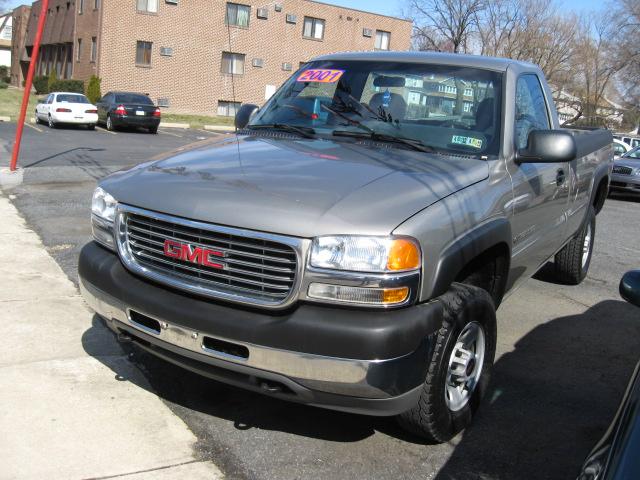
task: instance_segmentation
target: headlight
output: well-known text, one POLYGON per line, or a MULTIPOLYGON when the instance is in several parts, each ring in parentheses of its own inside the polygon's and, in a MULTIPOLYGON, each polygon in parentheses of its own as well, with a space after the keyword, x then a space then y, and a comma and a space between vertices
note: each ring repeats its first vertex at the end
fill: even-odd
POLYGON ((116 200, 108 193, 98 186, 94 192, 92 200, 92 204, 91 208, 92 212, 91 220, 93 237, 97 242, 114 251, 116 250, 114 238, 114 223, 117 204, 116 200))
POLYGON ((94 192, 92 200, 92 213, 104 220, 111 222, 115 221, 115 214, 117 203, 114 198, 100 187, 97 187, 94 192))
POLYGON ((376 273, 395 272, 413 270, 420 268, 421 262, 420 250, 415 240, 408 238, 404 238, 365 236, 323 236, 314 239, 311 250, 310 265, 319 268, 342 270, 358 272, 369 272, 376 273))

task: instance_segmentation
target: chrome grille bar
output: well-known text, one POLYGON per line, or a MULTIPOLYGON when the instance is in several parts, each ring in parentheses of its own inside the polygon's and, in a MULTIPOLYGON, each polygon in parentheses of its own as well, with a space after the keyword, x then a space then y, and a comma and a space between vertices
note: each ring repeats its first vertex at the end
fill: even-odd
POLYGON ((164 284, 206 296, 273 308, 282 308, 295 300, 300 281, 303 252, 308 246, 306 240, 197 222, 119 204, 116 225, 119 252, 124 264, 131 270, 164 284))

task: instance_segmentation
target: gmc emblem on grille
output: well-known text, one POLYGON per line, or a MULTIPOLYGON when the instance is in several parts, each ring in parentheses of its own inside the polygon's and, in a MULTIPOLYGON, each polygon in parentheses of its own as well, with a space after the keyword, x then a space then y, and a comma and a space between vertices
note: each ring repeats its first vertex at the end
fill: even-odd
POLYGON ((219 258, 225 255, 220 251, 191 245, 167 239, 164 243, 164 254, 165 256, 200 265, 218 269, 224 269, 224 265, 213 261, 213 258, 217 257, 219 258))

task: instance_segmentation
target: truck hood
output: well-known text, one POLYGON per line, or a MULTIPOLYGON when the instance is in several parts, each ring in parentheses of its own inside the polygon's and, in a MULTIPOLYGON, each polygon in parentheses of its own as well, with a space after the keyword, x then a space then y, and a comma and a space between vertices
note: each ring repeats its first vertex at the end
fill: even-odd
POLYGON ((235 136, 210 144, 204 145, 163 160, 147 163, 113 175, 102 181, 101 186, 119 201, 129 205, 199 221, 301 237, 354 232, 360 234, 387 235, 409 217, 439 200, 488 177, 488 164, 482 160, 392 148, 387 145, 362 142, 299 139, 285 135, 279 138, 253 135, 235 136))

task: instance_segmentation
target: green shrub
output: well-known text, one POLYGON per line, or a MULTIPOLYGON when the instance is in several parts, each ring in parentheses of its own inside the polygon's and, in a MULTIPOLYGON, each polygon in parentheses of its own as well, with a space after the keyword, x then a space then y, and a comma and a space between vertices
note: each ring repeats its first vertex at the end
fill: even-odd
POLYGON ((65 92, 84 93, 84 83, 80 80, 56 80, 58 81, 49 84, 49 92, 65 92))
POLYGON ((10 76, 9 67, 5 65, 1 65, 3 66, 0 66, 0 82, 9 83, 10 83, 10 76))
POLYGON ((52 92, 56 90, 51 87, 58 81, 56 71, 54 68, 50 73, 48 79, 48 92, 52 92))
POLYGON ((46 76, 36 76, 33 80, 33 86, 37 94, 45 94, 49 93, 48 84, 48 77, 46 76))
POLYGON ((101 79, 94 75, 92 75, 87 85, 86 91, 86 95, 90 102, 94 104, 101 98, 101 79))
POLYGON ((0 89, 7 89, 8 87, 9 86, 7 82, 1 81, 0 82, 0 89))

